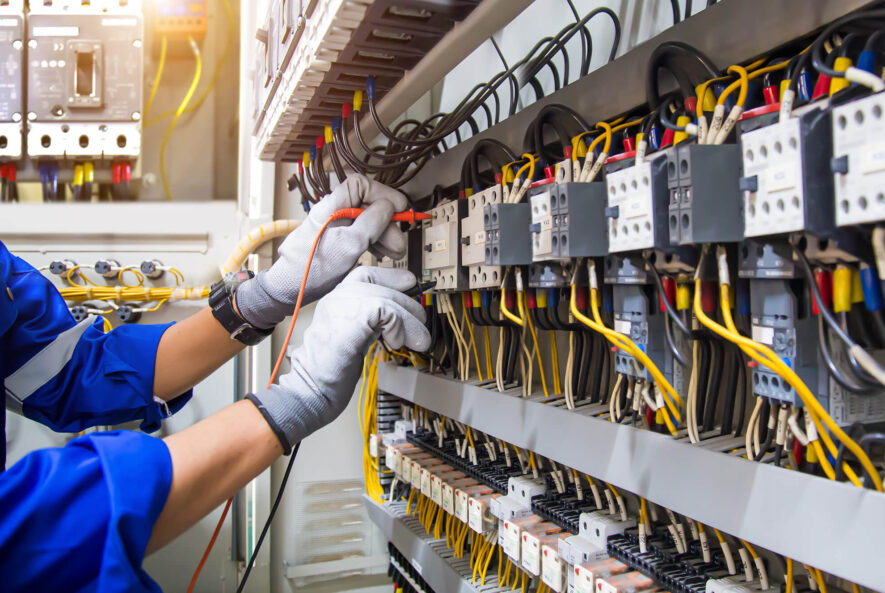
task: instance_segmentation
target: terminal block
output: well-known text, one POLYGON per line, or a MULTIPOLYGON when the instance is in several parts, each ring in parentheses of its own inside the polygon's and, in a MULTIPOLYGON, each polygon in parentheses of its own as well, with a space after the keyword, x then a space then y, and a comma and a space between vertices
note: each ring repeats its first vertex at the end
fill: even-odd
POLYGON ((28 153, 30 157, 65 159, 137 158, 140 154, 143 99, 143 20, 140 3, 121 0, 117 2, 70 3, 69 7, 63 2, 43 2, 39 11, 32 11, 27 22, 28 67, 27 86, 28 153))
POLYGON ((745 237, 750 238, 805 231, 824 236, 830 234, 834 225, 834 182, 830 167, 832 152, 832 133, 830 113, 819 108, 787 120, 754 129, 747 128, 763 124, 762 117, 748 120, 740 138, 744 172, 739 185, 743 195, 745 237))
POLYGON ((607 197, 605 184, 600 182, 588 183, 554 183, 531 197, 532 213, 532 230, 533 261, 542 261, 554 259, 567 259, 581 257, 601 257, 608 254, 608 240, 605 217, 607 197), (580 224, 570 224, 578 220, 580 224))
POLYGON ((424 227, 423 244, 423 269, 429 271, 431 280, 436 282, 436 290, 461 291, 468 289, 467 275, 461 265, 461 252, 459 248, 460 230, 460 222, 467 205, 465 200, 456 200, 438 206, 430 211, 432 218, 429 225, 424 227))
POLYGON ((467 215, 461 222, 461 264, 467 268, 469 288, 474 289, 495 288, 500 286, 502 278, 502 271, 500 266, 486 266, 486 251, 485 207, 491 204, 500 204, 502 198, 500 186, 496 185, 481 192, 476 193, 466 198, 467 204, 467 215))
POLYGON ((501 266, 526 265, 532 262, 532 250, 528 230, 531 223, 530 205, 525 202, 515 204, 495 204, 487 205, 483 211, 484 228, 486 232, 485 253, 485 265, 490 266, 501 266))
POLYGON ((885 97, 879 93, 832 109, 833 157, 831 164, 835 187, 835 209, 836 225, 841 226, 880 222, 885 219, 885 121, 882 114, 885 109, 885 97))
POLYGON ((0 3, 0 17, 4 25, 0 30, 0 61, 4 66, 0 74, 0 160, 17 160, 22 157, 23 141, 23 115, 25 110, 24 97, 24 11, 23 0, 0 3))
POLYGON ((736 145, 706 145, 688 144, 667 149, 667 172, 669 195, 669 237, 671 245, 688 245, 704 243, 737 242, 743 239, 744 230, 739 185, 741 165, 740 148, 736 145))
POLYGON ((608 229, 609 251, 613 254, 655 248, 663 249, 670 245, 668 233, 668 211, 669 195, 667 187, 667 155, 659 155, 640 164, 608 171, 606 178, 608 189, 608 206, 605 213, 609 220, 608 229))
MULTIPOLYGON (((817 322, 811 315, 811 304, 807 289, 793 290, 793 279, 801 276, 794 263, 790 246, 785 243, 760 243, 748 241, 740 248, 739 277, 750 279, 750 308, 752 327, 752 339, 769 347, 794 370, 806 385, 818 386, 818 369, 817 322)), ((753 369, 752 388, 755 395, 794 404, 801 403, 795 391, 776 373, 761 365, 753 369)))

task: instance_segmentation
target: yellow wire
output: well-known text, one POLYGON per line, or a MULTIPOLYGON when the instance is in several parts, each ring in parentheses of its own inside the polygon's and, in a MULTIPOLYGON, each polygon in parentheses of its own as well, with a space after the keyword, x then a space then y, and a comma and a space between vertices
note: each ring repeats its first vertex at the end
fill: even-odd
POLYGON ((543 362, 542 363, 536 332, 530 317, 525 312, 527 303, 525 303, 525 293, 518 293, 517 298, 520 314, 527 324, 530 331, 533 343, 533 349, 532 360, 536 352, 538 353, 539 369, 542 385, 542 389, 545 397, 549 397, 543 362))
POLYGON ((483 326, 484 340, 484 345, 486 364, 486 370, 488 379, 490 380, 494 379, 494 375, 493 370, 491 352, 491 346, 489 333, 489 329, 487 326, 483 326))
POLYGON ((786 564, 787 570, 785 578, 786 584, 785 593, 792 593, 793 588, 794 570, 793 563, 792 559, 788 557, 786 560, 786 564))
POLYGON ((156 311, 164 305, 168 300, 169 299, 164 299, 159 301, 158 301, 156 305, 153 307, 145 310, 144 312, 154 312, 156 311))
POLYGON ((138 288, 143 286, 144 280, 144 276, 138 269, 130 267, 120 269, 118 273, 118 282, 122 285, 127 288, 138 288), (132 272, 136 277, 138 281, 138 285, 130 285, 125 283, 123 279, 123 274, 127 271, 132 272))
POLYGON ((605 140, 603 147, 603 152, 608 155, 611 147, 612 139, 612 133, 613 131, 611 125, 605 122, 598 122, 596 125, 597 128, 603 128, 603 136, 605 140))
MULTIPOLYGON (((647 355, 627 336, 606 327, 600 317, 598 301, 598 289, 593 288, 591 292, 591 310, 597 325, 607 337, 614 340, 613 344, 623 349, 639 360, 641 364, 649 370, 662 393, 666 404, 677 422, 681 421, 681 416, 678 407, 682 405, 682 398, 675 390, 647 355)), ((573 315, 576 310, 580 314, 575 305, 573 315)), ((573 289, 573 299, 575 294, 573 289)))
MULTIPOLYGON (((882 480, 866 453, 837 425, 798 376, 768 347, 745 337, 738 333, 731 317, 729 286, 724 284, 720 288, 721 311, 727 327, 720 326, 705 314, 701 305, 701 280, 696 278, 694 307, 696 315, 701 323, 722 337, 740 346, 749 357, 777 373, 793 387, 807 408, 818 431, 819 438, 835 458, 838 451, 823 424, 855 455, 870 476, 877 491, 883 491, 882 480)), ((819 462, 830 480, 835 478, 835 472, 823 452, 819 441, 815 440, 812 444, 819 462)), ((851 482, 857 486, 863 486, 855 473, 847 463, 843 463, 843 470, 851 482)))
POLYGON ((480 381, 484 381, 480 363, 478 351, 474 335, 473 326, 469 318, 466 313, 466 307, 463 313, 464 319, 466 322, 469 333, 471 345, 474 355, 477 372, 480 381))
POLYGON ((559 364, 558 347, 556 341, 556 336, 555 331, 551 330, 550 332, 551 350, 551 361, 553 376, 553 390, 555 395, 561 394, 562 390, 559 369, 559 364))
POLYGON ((150 111, 158 90, 165 66, 168 42, 167 36, 163 36, 161 42, 160 53, 157 72, 154 79, 149 97, 144 112, 143 120, 147 120, 150 111))
POLYGON ((740 540, 742 544, 748 551, 754 559, 759 557, 758 554, 753 546, 746 541, 742 539, 740 540))
MULTIPOLYGON (((228 25, 225 45, 221 55, 214 69, 210 82, 193 104, 184 113, 191 113, 199 109, 213 90, 230 54, 232 47, 232 41, 236 36, 236 32, 234 28, 234 15, 232 7, 229 0, 223 0, 228 25)), ((168 110, 149 120, 144 125, 145 128, 155 124, 165 118, 173 115, 177 112, 173 110, 168 110)), ((146 114, 144 119, 148 119, 146 114)))
POLYGON ((745 102, 748 90, 748 77, 747 70, 741 66, 733 65, 728 68, 728 73, 737 73, 739 76, 738 80, 730 84, 720 95, 717 101, 717 105, 724 105, 728 97, 735 89, 740 88, 739 95, 736 104, 742 108, 745 102))
MULTIPOLYGON (((501 312, 506 318, 520 327, 524 327, 525 323, 522 319, 516 316, 507 309, 506 302, 506 291, 502 283, 501 293, 500 308, 501 312)), ((517 300, 519 300, 519 293, 517 293, 517 300)))
POLYGON ((165 165, 165 154, 168 143, 172 133, 181 116, 184 112, 190 102, 199 83, 202 71, 202 59, 200 50, 192 36, 188 37, 194 55, 195 63, 195 69, 194 76, 189 89, 181 103, 177 109, 174 117, 166 131, 162 141, 160 153, 160 166, 162 182, 165 195, 167 200, 171 200, 172 196, 168 181, 165 165))

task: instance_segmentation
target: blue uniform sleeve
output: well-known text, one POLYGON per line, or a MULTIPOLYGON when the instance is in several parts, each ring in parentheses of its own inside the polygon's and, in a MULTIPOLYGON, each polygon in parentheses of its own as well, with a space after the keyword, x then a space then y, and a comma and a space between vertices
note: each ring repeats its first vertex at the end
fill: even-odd
POLYGON ((167 404, 154 400, 153 389, 156 354, 160 338, 170 325, 126 325, 107 333, 103 333, 101 320, 75 322, 58 290, 39 271, 13 255, 0 242, 0 285, 5 284, 7 294, 0 297, 0 329, 4 329, 0 343, 0 377, 4 382, 6 406, 57 431, 77 431, 100 424, 114 425, 133 420, 143 420, 141 428, 149 432, 157 430, 163 417, 181 408, 191 396, 191 390, 167 404))
POLYGON ((160 592, 160 588, 141 567, 153 527, 167 499, 172 477, 171 459, 164 441, 140 433, 121 431, 95 434, 73 440, 66 447, 40 450, 29 454, 0 476, 0 572, 3 576, 3 590, 8 592, 45 591, 160 592))

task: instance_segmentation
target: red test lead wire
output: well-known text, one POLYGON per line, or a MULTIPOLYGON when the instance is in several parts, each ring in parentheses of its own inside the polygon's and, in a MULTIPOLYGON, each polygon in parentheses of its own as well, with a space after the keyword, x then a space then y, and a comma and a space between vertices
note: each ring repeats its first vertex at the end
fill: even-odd
MULTIPOLYGON (((426 213, 418 212, 413 209, 412 210, 395 213, 391 218, 391 222, 405 222, 413 224, 417 221, 428 220, 432 219, 432 215, 426 213)), ((346 208, 334 212, 329 220, 355 219, 366 210, 359 208, 346 208)))

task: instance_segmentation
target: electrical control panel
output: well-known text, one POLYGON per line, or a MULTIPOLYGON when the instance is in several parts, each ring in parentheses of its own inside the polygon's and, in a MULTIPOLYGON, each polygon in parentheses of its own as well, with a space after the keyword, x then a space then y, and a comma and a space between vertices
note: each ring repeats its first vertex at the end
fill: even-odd
POLYGON ((881 92, 868 97, 834 107, 832 113, 833 145, 833 157, 831 165, 835 180, 835 216, 838 227, 885 221, 885 121, 882 114, 885 109, 885 98, 881 92))
POLYGON ((741 165, 740 148, 735 145, 706 145, 688 144, 675 147, 667 150, 667 174, 670 197, 668 226, 670 242, 674 245, 688 245, 715 242, 736 242, 741 240, 744 234, 739 183, 741 165))
POLYGON ((743 198, 745 237, 758 237, 805 231, 821 235, 829 235, 834 225, 833 188, 834 182, 830 167, 832 152, 832 133, 830 112, 822 109, 814 109, 785 121, 773 123, 754 129, 749 129, 764 122, 763 118, 750 119, 740 138, 743 162, 743 176, 740 181, 743 198))
POLYGON ((25 62, 24 39, 25 41, 23 0, 19 0, 0 4, 0 62, 4 66, 0 70, 0 160, 16 160, 21 158, 23 150, 23 131, 25 107, 24 82, 25 62))
POLYGON ((466 211, 466 200, 457 200, 440 205, 431 210, 432 219, 423 230, 423 269, 430 272, 431 279, 436 282, 436 290, 464 290, 468 288, 467 274, 461 265, 460 232, 461 217, 466 211))
POLYGON ((117 157, 136 157, 140 154, 143 99, 143 20, 140 3, 120 0, 114 3, 75 3, 70 7, 47 1, 36 11, 33 6, 27 21, 27 55, 28 63, 27 86, 27 154, 33 158, 75 159, 111 159, 117 157))
POLYGON ((667 158, 664 154, 656 156, 639 164, 607 172, 606 181, 608 189, 608 206, 605 214, 609 219, 608 230, 609 251, 613 254, 655 248, 664 248, 670 245, 668 234, 668 213, 669 193, 667 187, 667 158))
POLYGON ((465 199, 468 203, 467 215, 461 222, 461 265, 467 267, 468 281, 470 289, 494 288, 499 287, 502 280, 502 271, 500 266, 492 266, 486 265, 486 246, 485 207, 494 204, 501 204, 501 188, 497 185, 483 191, 475 193, 465 199))

